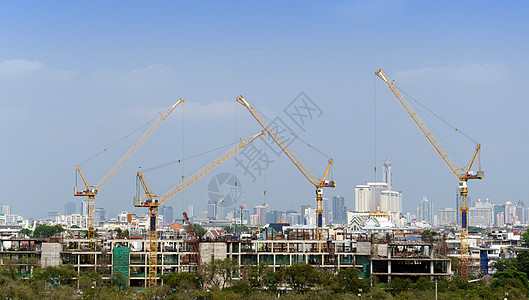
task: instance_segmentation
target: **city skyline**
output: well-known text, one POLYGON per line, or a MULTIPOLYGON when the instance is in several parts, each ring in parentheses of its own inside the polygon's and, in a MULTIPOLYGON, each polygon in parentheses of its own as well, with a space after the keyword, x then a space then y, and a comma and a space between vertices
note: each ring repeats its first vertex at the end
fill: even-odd
MULTIPOLYGON (((136 191, 135 175, 140 170, 181 161, 145 174, 157 194, 169 189, 223 152, 217 149, 263 129, 234 99, 242 94, 270 120, 291 130, 291 147, 315 177, 322 177, 330 157, 334 159, 331 175, 337 188, 325 190, 323 198, 343 195, 351 208, 356 184, 382 181, 382 166, 387 156, 391 159, 392 183, 404 194, 402 211, 411 211, 425 195, 441 208, 453 206, 458 180, 443 163, 374 72, 382 68, 406 94, 442 118, 443 122, 425 111, 424 117, 446 143, 448 151, 458 167, 468 165, 475 143, 453 132, 453 126, 483 144, 481 159, 485 180, 469 183, 469 197, 501 202, 525 200, 523 190, 517 186, 506 190, 499 187, 513 184, 504 175, 508 166, 510 173, 523 174, 528 167, 529 140, 523 139, 527 126, 524 113, 527 109, 523 79, 528 62, 527 2, 487 3, 449 1, 436 3, 340 1, 336 2, 206 3, 117 3, 9 3, 0 12, 0 35, 5 45, 0 49, 1 131, 3 144, 1 185, 17 192, 17 196, 1 200, 19 214, 37 218, 50 211, 63 212, 65 203, 74 200, 75 166, 80 165, 90 185, 98 181, 142 131, 135 131, 180 97, 187 103, 175 111, 96 196, 96 206, 110 212, 135 211, 131 203, 136 191), (307 105, 303 115, 294 113, 301 103, 307 105), (29 188, 47 193, 20 193, 29 188)), ((255 142, 261 168, 247 172, 232 158, 213 173, 201 179, 170 201, 176 214, 192 204, 197 212, 206 210, 208 183, 215 174, 226 172, 237 176, 244 192, 238 203, 252 207, 264 202, 284 210, 314 204, 314 187, 269 140, 255 142)))

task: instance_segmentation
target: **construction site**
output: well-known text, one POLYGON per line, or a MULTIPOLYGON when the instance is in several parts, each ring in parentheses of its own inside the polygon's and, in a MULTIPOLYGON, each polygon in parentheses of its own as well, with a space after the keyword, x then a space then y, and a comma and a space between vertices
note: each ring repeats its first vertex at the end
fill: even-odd
MULTIPOLYGON (((159 116, 97 184, 90 183, 82 172, 80 166, 75 166, 79 185, 75 185, 74 196, 88 200, 86 227, 76 231, 86 230, 86 236, 63 236, 54 240, 24 239, 2 239, 0 251, 0 263, 15 263, 23 277, 31 274, 33 266, 44 266, 73 265, 78 273, 96 271, 105 280, 109 280, 118 273, 125 277, 129 286, 152 288, 160 286, 160 276, 174 272, 198 273, 202 264, 218 259, 229 259, 237 264, 239 271, 232 275, 238 280, 245 277, 245 267, 263 264, 276 270, 286 266, 308 264, 316 268, 336 271, 347 268, 356 268, 364 279, 374 275, 382 282, 389 282, 398 277, 416 280, 422 276, 435 280, 451 276, 453 272, 450 259, 447 255, 445 238, 410 240, 395 237, 389 215, 380 209, 380 202, 375 210, 369 214, 367 221, 353 218, 341 227, 324 227, 323 204, 323 189, 336 187, 336 183, 331 177, 333 159, 329 158, 321 177, 314 176, 289 147, 275 130, 275 126, 268 123, 258 110, 243 97, 238 96, 236 102, 246 108, 260 126, 262 130, 247 138, 241 140, 233 147, 190 176, 182 177, 182 182, 162 195, 155 194, 151 189, 143 173, 137 172, 138 193, 133 200, 133 207, 148 209, 148 226, 139 234, 116 238, 95 222, 95 198, 109 181, 173 111, 185 103, 181 98, 164 111, 159 116), (259 138, 270 138, 315 189, 315 226, 301 226, 285 224, 279 220, 279 228, 275 229, 257 227, 237 234, 214 231, 210 236, 198 236, 187 214, 183 213, 183 232, 159 227, 158 208, 179 193, 259 138)), ((467 206, 467 180, 472 179, 483 179, 483 171, 471 171, 474 161, 478 156, 481 145, 477 144, 474 155, 466 168, 457 168, 444 150, 395 86, 380 69, 376 74, 386 85, 443 161, 458 178, 461 201, 460 246, 458 250, 461 262, 460 274, 467 279, 469 272, 469 260, 467 206)), ((131 218, 129 214, 123 228, 130 228, 131 218)))
POLYGON ((442 240, 422 241, 395 241, 392 235, 375 235, 367 237, 355 234, 347 234, 343 240, 329 240, 321 241, 309 239, 297 229, 286 227, 288 238, 278 235, 272 239, 242 239, 225 235, 215 240, 200 239, 192 242, 186 239, 164 238, 158 239, 158 249, 155 274, 149 273, 151 267, 149 245, 150 239, 98 239, 93 250, 93 240, 61 238, 54 241, 34 239, 2 239, 0 245, 0 262, 4 264, 8 263, 16 265, 20 275, 29 278, 34 267, 73 265, 78 274, 95 271, 101 275, 104 280, 110 280, 113 274, 120 273, 126 276, 128 285, 135 287, 146 287, 156 277, 173 272, 197 272, 201 264, 216 259, 229 259, 235 262, 240 270, 232 276, 237 280, 244 277, 245 267, 263 264, 275 269, 298 264, 309 264, 314 267, 335 272, 345 268, 355 268, 359 270, 362 277, 367 279, 372 274, 378 276, 382 282, 387 282, 396 277, 409 278, 425 277, 440 280, 452 275, 451 261, 443 251, 445 246, 442 240))

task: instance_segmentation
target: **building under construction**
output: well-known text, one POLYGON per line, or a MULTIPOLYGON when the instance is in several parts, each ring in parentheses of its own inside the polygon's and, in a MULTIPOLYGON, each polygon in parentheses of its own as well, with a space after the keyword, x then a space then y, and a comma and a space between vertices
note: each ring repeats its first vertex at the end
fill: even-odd
MULTIPOLYGON (((450 260, 446 255, 443 240, 432 239, 428 241, 418 240, 395 240, 391 234, 366 236, 348 234, 336 235, 338 238, 321 241, 310 238, 316 234, 315 229, 290 229, 284 233, 272 235, 254 235, 247 238, 224 236, 215 239, 197 240, 199 252, 193 251, 192 243, 185 238, 168 235, 158 238, 157 276, 173 272, 198 272, 199 263, 206 263, 214 259, 230 258, 239 265, 242 274, 247 266, 252 266, 263 263, 275 269, 295 264, 309 264, 316 268, 334 271, 343 268, 357 268, 363 278, 375 274, 381 281, 386 282, 396 277, 404 277, 414 279, 423 276, 434 278, 450 276, 452 272, 450 260), (193 257, 201 257, 198 263, 193 257)), ((93 245, 91 240, 70 238, 49 240, 33 239, 2 239, 0 245, 0 263, 18 266, 20 276, 28 277, 35 266, 47 267, 71 264, 79 273, 97 271, 104 280, 110 280, 114 274, 119 273, 125 275, 130 286, 147 287, 149 280, 149 237, 139 239, 102 239, 93 245)))

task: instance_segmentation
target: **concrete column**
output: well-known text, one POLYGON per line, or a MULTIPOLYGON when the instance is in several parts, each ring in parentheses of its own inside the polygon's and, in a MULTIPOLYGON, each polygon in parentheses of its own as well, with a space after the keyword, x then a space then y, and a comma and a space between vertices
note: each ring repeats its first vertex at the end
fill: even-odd
POLYGON ((434 261, 430 261, 430 274, 434 274, 434 261))

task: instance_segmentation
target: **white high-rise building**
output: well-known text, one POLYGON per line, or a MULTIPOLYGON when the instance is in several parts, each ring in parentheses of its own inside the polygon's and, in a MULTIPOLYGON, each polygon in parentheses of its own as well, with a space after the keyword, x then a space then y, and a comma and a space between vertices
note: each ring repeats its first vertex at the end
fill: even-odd
POLYGON ((3 204, 1 205, 0 206, 0 213, 6 215, 10 215, 11 213, 11 207, 12 206, 3 204))
POLYGON ((195 216, 194 213, 194 207, 193 205, 189 205, 188 208, 188 209, 187 213, 189 217, 193 217, 195 216))
POLYGON ((433 225, 433 202, 429 200, 425 197, 423 197, 418 208, 418 220, 421 221, 429 223, 431 225, 433 225))
POLYGON ((357 185, 355 188, 355 211, 358 212, 367 212, 371 211, 371 189, 369 185, 357 185))
POLYGON ((391 212, 397 212, 400 214, 402 210, 402 193, 398 191, 397 191, 386 190, 381 192, 379 201, 380 203, 380 207, 382 211, 391 212))
POLYGON ((88 214, 88 201, 81 201, 81 215, 83 216, 87 216, 88 214))
POLYGON ((515 224, 516 207, 509 201, 508 200, 505 204, 505 223, 510 224, 515 224))

